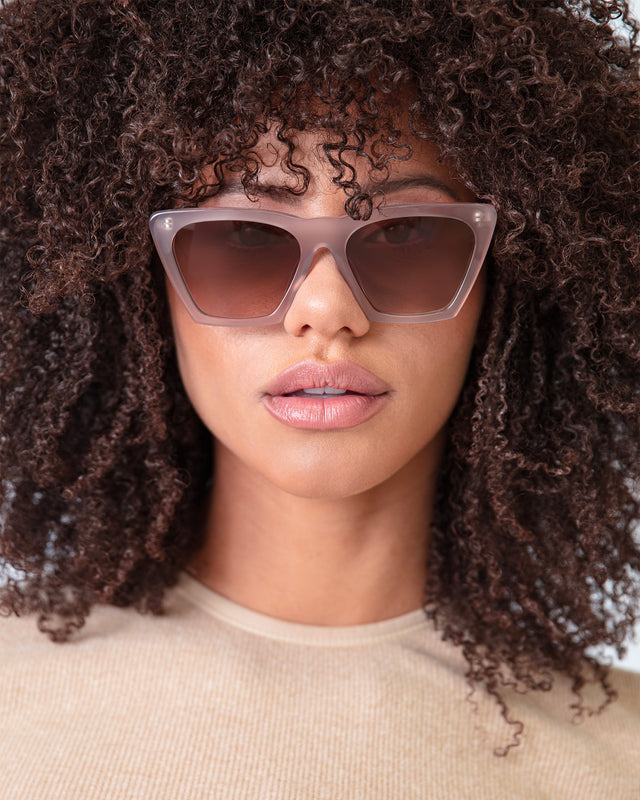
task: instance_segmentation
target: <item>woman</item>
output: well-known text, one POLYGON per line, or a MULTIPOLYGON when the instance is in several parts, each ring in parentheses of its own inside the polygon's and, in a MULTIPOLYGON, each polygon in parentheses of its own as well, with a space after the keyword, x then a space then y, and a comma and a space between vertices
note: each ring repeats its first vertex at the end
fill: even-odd
POLYGON ((639 108, 636 30, 624 3, 457 2, 185 2, 12 0, 0 16, 0 220, 2 259, 2 553, 7 577, 2 590, 2 772, 6 797, 342 797, 594 797, 636 798, 640 779, 640 687, 637 677, 602 666, 594 647, 622 644, 635 620, 640 554, 633 532, 638 519, 638 416, 639 108), (621 16, 627 40, 610 26, 621 16))

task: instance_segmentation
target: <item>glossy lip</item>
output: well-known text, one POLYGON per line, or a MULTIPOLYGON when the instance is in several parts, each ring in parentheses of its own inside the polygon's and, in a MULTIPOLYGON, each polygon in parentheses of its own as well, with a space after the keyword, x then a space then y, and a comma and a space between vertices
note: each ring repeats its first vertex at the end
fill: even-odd
POLYGON ((291 427, 318 430, 326 430, 350 428, 363 423, 379 412, 390 399, 390 387, 376 375, 355 362, 339 361, 324 365, 306 360, 284 370, 265 387, 262 400, 265 407, 277 420, 291 427), (308 398, 287 396, 292 393, 311 388, 328 386, 358 394, 308 398))

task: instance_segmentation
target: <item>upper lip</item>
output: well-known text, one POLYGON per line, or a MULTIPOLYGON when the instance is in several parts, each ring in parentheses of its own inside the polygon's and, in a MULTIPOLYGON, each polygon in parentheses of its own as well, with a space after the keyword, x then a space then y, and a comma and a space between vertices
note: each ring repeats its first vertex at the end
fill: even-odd
POLYGON ((389 387, 383 380, 361 365, 348 361, 338 361, 322 365, 312 361, 304 361, 287 368, 277 375, 265 388, 264 393, 271 396, 284 395, 310 388, 319 388, 327 386, 368 395, 380 395, 389 391, 389 387))

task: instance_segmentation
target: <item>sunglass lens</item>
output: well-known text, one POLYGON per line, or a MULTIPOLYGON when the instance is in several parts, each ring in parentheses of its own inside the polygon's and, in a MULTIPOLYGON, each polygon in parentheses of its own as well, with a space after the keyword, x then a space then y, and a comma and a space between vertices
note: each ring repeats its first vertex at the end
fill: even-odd
POLYGON ((408 315, 437 311, 448 307, 454 299, 464 280, 474 252, 475 238, 473 230, 462 220, 441 217, 417 216, 383 220, 360 228, 349 238, 346 249, 347 257, 361 289, 375 309, 384 313, 408 315))
POLYGON ((173 252, 185 284, 197 307, 204 313, 213 317, 242 319, 265 316, 275 311, 282 300, 294 276, 300 254, 299 245, 291 233, 277 227, 250 221, 233 220, 229 221, 205 221, 187 225, 178 231, 173 242, 173 252))

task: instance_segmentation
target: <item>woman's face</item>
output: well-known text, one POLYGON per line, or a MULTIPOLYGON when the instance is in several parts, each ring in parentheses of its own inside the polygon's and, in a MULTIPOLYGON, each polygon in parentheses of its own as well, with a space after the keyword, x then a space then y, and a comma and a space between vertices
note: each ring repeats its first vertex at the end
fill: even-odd
MULTIPOLYGON (((170 285, 168 291, 182 381, 194 408, 214 436, 218 464, 235 464, 249 480, 254 478, 301 497, 334 498, 350 496, 381 486, 395 477, 423 479, 437 470, 444 442, 446 424, 462 388, 484 295, 482 274, 459 314, 448 321, 414 324, 393 324, 369 321, 339 272, 329 251, 318 252, 282 323, 261 327, 219 327, 194 323, 170 285), (366 396, 285 397, 308 383, 325 383, 349 383, 366 396)), ((308 168, 311 178, 307 192, 299 196, 283 190, 297 185, 295 177, 281 168, 282 145, 267 134, 256 150, 263 161, 256 200, 249 200, 232 172, 225 190, 204 204, 215 207, 273 210, 304 217, 344 216, 345 192, 332 182, 335 172, 321 154, 319 135, 299 134, 295 160, 308 168)), ((435 146, 412 139, 413 155, 409 161, 393 162, 386 180, 385 205, 471 201, 475 199, 439 160, 435 146)), ((370 179, 367 165, 353 162, 364 188, 370 179)))

